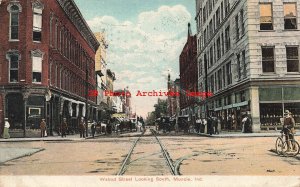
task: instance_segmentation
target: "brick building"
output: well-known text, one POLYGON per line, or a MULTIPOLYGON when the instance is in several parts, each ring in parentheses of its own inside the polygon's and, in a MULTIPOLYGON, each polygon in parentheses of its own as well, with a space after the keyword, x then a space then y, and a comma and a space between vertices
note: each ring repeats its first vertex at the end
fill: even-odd
MULTIPOLYGON (((168 116, 171 117, 172 120, 179 116, 180 114, 180 96, 173 94, 175 95, 170 95, 172 94, 168 95, 167 104, 168 116)), ((171 93, 180 93, 180 79, 177 79, 174 81, 171 80, 170 73, 168 76, 168 91, 171 93)))
POLYGON ((42 118, 46 118, 48 129, 51 135, 55 130, 57 132, 62 118, 67 118, 70 132, 74 132, 77 127, 77 119, 82 116, 86 116, 90 118, 95 118, 96 111, 95 106, 96 97, 92 97, 88 98, 88 114, 86 114, 85 105, 87 93, 87 85, 89 90, 95 90, 95 53, 99 44, 87 24, 73 0, 3 0, 0 6, 0 21, 1 25, 0 42, 0 86, 0 112, 1 126, 3 129, 3 121, 4 117, 8 117, 11 124, 10 132, 14 136, 33 136, 35 129, 39 129, 39 124, 42 118))
POLYGON ((197 73, 198 67, 196 55, 197 55, 197 50, 196 35, 192 35, 190 24, 188 24, 188 32, 187 41, 180 55, 180 60, 179 58, 180 64, 180 105, 181 115, 189 115, 189 121, 191 118, 191 116, 195 116, 195 109, 197 106, 196 102, 198 98, 194 97, 188 96, 187 92, 196 92, 198 89, 198 71, 197 73))
POLYGON ((96 81, 97 88, 98 94, 96 104, 97 102, 98 110, 98 119, 103 120, 107 118, 109 116, 106 111, 107 111, 108 107, 107 100, 107 96, 105 96, 105 92, 107 89, 107 82, 106 84, 107 78, 107 57, 107 50, 108 46, 105 35, 105 32, 96 32, 94 34, 100 45, 96 53, 95 60, 96 81))
POLYGON ((241 130, 241 115, 247 112, 252 119, 252 130, 256 132, 260 131, 265 125, 270 126, 280 126, 280 120, 285 110, 290 110, 293 114, 296 120, 296 124, 300 124, 300 80, 299 57, 300 33, 299 28, 300 2, 296 0, 283 1, 275 0, 221 0, 217 1, 203 0, 196 0, 197 15, 196 18, 197 24, 197 28, 199 75, 199 91, 210 91, 214 93, 201 107, 201 112, 203 116, 207 108, 210 114, 214 113, 224 119, 233 114, 237 120, 237 124, 223 124, 221 128, 228 129, 241 130))

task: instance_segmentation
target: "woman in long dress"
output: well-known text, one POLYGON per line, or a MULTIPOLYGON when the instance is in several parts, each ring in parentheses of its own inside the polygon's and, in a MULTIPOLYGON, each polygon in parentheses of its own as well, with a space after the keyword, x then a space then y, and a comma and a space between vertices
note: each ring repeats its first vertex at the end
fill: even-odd
POLYGON ((4 130, 3 134, 3 138, 7 139, 10 138, 9 131, 10 125, 8 121, 8 118, 5 118, 4 130))

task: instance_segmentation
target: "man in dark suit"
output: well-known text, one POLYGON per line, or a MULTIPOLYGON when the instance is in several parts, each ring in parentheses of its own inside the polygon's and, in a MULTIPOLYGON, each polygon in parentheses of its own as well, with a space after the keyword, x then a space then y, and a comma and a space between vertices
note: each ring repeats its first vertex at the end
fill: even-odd
POLYGON ((64 119, 63 117, 63 122, 61 124, 61 137, 66 137, 66 132, 68 128, 67 122, 65 117, 64 119))

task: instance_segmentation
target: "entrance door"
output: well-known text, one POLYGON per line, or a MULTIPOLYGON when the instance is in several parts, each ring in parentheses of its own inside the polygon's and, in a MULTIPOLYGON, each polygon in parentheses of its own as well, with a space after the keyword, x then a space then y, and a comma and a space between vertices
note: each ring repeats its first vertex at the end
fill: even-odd
POLYGON ((6 96, 6 117, 8 117, 11 127, 9 128, 14 129, 24 129, 24 117, 25 113, 24 110, 24 106, 23 95, 20 93, 11 93, 6 96))

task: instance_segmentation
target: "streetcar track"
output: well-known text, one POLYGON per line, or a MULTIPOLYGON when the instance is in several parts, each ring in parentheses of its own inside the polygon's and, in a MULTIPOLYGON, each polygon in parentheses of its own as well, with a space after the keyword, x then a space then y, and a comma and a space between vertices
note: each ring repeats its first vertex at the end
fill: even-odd
MULTIPOLYGON (((172 175, 177 175, 177 173, 175 170, 175 168, 171 159, 168 153, 165 148, 156 135, 155 131, 152 129, 150 129, 150 130, 152 134, 155 138, 161 149, 161 151, 146 155, 142 157, 136 159, 130 162, 131 155, 132 155, 135 148, 138 142, 140 141, 141 137, 143 134, 137 138, 134 142, 122 164, 117 174, 118 175, 123 175, 130 166, 130 164, 131 164, 137 161, 153 156, 153 155, 162 154, 172 175)), ((146 144, 148 144, 147 142, 146 144)), ((154 141, 153 142, 154 144, 154 141)))

